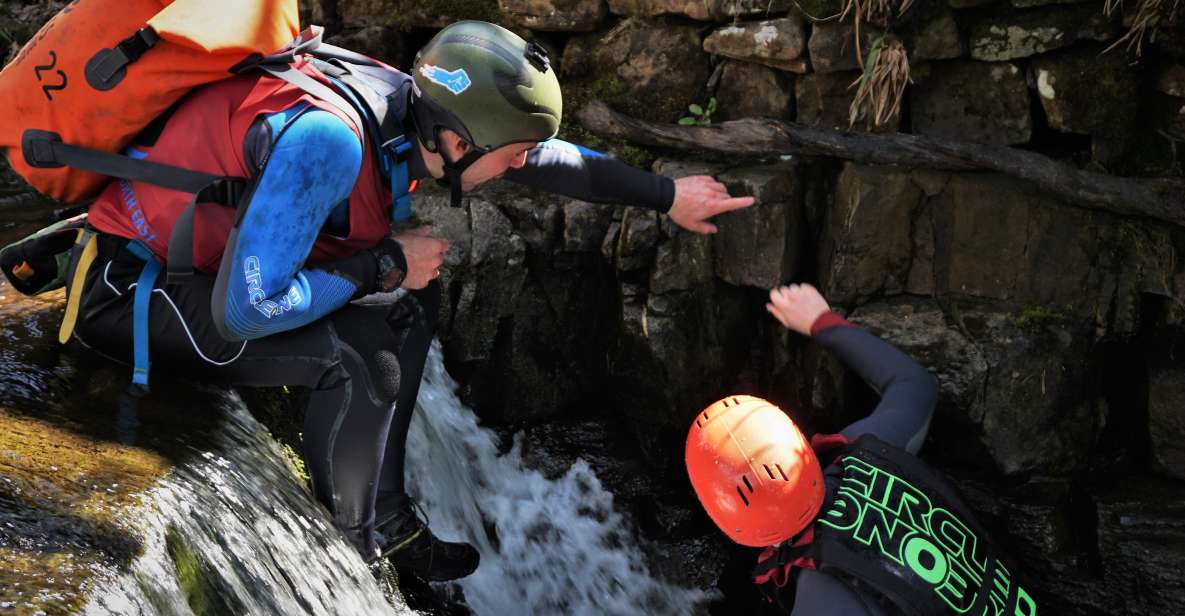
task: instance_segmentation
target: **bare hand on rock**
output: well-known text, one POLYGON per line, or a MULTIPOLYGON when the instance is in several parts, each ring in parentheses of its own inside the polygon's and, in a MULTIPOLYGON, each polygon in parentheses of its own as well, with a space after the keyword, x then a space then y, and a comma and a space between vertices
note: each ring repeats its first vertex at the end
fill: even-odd
POLYGON ((683 177, 675 180, 675 197, 668 214, 677 225, 692 232, 703 234, 717 233, 717 227, 706 220, 722 213, 751 206, 755 201, 754 197, 731 197, 723 184, 708 176, 699 175, 683 177))
POLYGON ((816 289, 808 284, 794 284, 787 286, 778 287, 770 291, 770 301, 765 308, 784 326, 803 335, 810 335, 810 330, 812 326, 819 317, 830 309, 828 304, 816 289))
POLYGON ((421 289, 425 287, 434 279, 438 277, 443 263, 443 256, 449 247, 449 243, 445 240, 432 237, 432 226, 423 226, 395 235, 394 239, 400 243, 407 263, 408 271, 402 286, 409 289, 421 289))

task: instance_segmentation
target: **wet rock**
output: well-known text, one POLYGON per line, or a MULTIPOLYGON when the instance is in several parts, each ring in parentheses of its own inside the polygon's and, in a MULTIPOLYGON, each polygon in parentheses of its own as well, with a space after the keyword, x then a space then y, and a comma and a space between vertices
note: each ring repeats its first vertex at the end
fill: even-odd
POLYGON ((560 74, 576 79, 565 82, 566 100, 582 100, 598 98, 633 116, 653 121, 673 122, 683 115, 689 102, 704 101, 703 91, 710 72, 709 55, 703 51, 698 29, 693 26, 643 18, 626 18, 607 33, 582 36, 571 39, 565 50, 560 74))
MULTIPOLYGON (((908 279, 908 292, 943 296, 993 299, 1045 307, 1071 318, 1093 323, 1099 330, 1118 334, 1135 332, 1142 292, 1171 297, 1181 292, 1171 282, 1174 249, 1165 232, 1157 227, 1135 224, 1063 206, 1010 179, 988 174, 930 174, 925 202, 912 218, 914 259, 908 279)), ((886 267, 879 276, 892 279, 898 270, 886 267)), ((886 186, 900 186, 900 179, 887 182, 886 186)))
POLYGON ((752 15, 763 15, 787 11, 791 5, 787 0, 708 0, 701 2, 684 2, 680 0, 609 0, 609 10, 616 15, 650 17, 662 15, 681 15, 703 21, 721 20, 732 17, 752 15))
POLYGON ((526 274, 525 258, 526 244, 515 232, 510 220, 491 203, 478 199, 470 199, 468 203, 472 233, 467 259, 455 280, 446 281, 451 294, 456 293, 457 299, 446 344, 446 353, 450 360, 467 361, 487 360, 491 358, 500 319, 512 313, 526 274))
POLYGON ((985 456, 999 472, 1010 475, 1035 471, 1046 473, 1068 472, 1083 465, 1104 420, 1084 394, 1088 368, 1085 356, 1090 340, 1086 333, 1067 327, 1023 330, 1013 314, 971 308, 959 314, 960 323, 949 323, 941 310, 930 302, 894 303, 867 304, 850 313, 849 318, 902 349, 936 374, 940 385, 939 409, 931 429, 935 439, 943 444, 942 452, 960 462, 983 465, 985 456))
POLYGON ((1013 63, 954 62, 933 65, 928 75, 911 90, 911 119, 915 133, 956 140, 1001 145, 1025 143, 1031 138, 1032 126, 1029 108, 1029 94, 1024 73, 1013 63))
POLYGON ((0 602, 19 613, 152 613, 223 608, 242 613, 327 613, 365 609, 377 613, 409 613, 396 589, 390 599, 399 606, 388 606, 365 565, 283 459, 280 446, 231 393, 171 380, 167 371, 154 371, 152 394, 130 405, 122 395, 131 373, 74 345, 61 346, 53 334, 61 318, 62 293, 26 299, 0 280, 0 334, 5 342, 0 364, 0 519, 5 537, 0 572, 0 602))
POLYGON ((1150 373, 1149 394, 1149 431, 1152 443, 1152 460, 1159 471, 1177 479, 1185 479, 1185 415, 1182 411, 1185 407, 1185 368, 1157 368, 1150 373))
POLYGON ((802 196, 796 176, 796 165, 791 163, 733 170, 720 175, 718 179, 726 185, 733 196, 754 196, 757 202, 751 207, 723 214, 714 219, 719 231, 713 238, 716 275, 729 283, 768 289, 793 277, 797 268, 799 248, 806 234, 802 211, 802 196))
POLYGON ((846 164, 837 182, 834 206, 829 213, 827 225, 820 248, 821 291, 832 303, 845 304, 859 303, 873 296, 898 293, 905 289, 912 255, 911 232, 913 210, 922 199, 922 190, 905 174, 885 169, 846 164))
POLYGON ((659 244, 656 253, 654 264, 650 274, 649 291, 655 294, 689 290, 709 283, 713 277, 713 238, 685 231, 680 231, 670 235, 659 244))
MULTIPOLYGON (((797 122, 813 127, 837 130, 849 130, 849 109, 857 90, 851 86, 860 78, 860 72, 850 71, 834 73, 811 73, 797 77, 795 84, 795 105, 797 113, 797 122)), ((872 132, 894 132, 898 130, 900 122, 900 114, 896 114, 880 127, 876 127, 872 132)), ((850 130, 864 130, 864 124, 857 124, 850 130)))
POLYGON ((806 37, 801 17, 793 17, 762 21, 724 27, 713 32, 704 41, 705 51, 737 60, 762 64, 776 69, 804 74, 808 69, 805 53, 806 37))
POLYGON ((793 78, 780 71, 747 62, 730 61, 725 64, 716 94, 717 108, 712 120, 724 121, 750 117, 765 117, 784 120, 793 119, 794 87, 793 78))
POLYGON ((1053 6, 1023 11, 1011 11, 979 21, 971 29, 969 41, 971 57, 977 60, 996 62, 1031 56, 1061 48, 1083 39, 1104 41, 1114 37, 1113 28, 1100 9, 1093 5, 1053 6))
POLYGON ((1180 563, 1185 561, 1185 494, 1182 483, 1163 480, 1130 478, 1110 484, 1110 490, 1098 497, 1098 543, 1103 572, 1103 583, 1111 601, 1104 608, 1107 613, 1152 614, 1177 612, 1185 602, 1185 582, 1180 574, 1180 563))
POLYGON ((498 202, 502 211, 510 220, 516 232, 524 241, 529 249, 543 253, 551 252, 558 243, 564 214, 563 206, 555 199, 535 191, 524 192, 521 196, 499 198, 498 202))
POLYGON ((1119 161, 1128 149, 1128 140, 1133 131, 1138 111, 1137 98, 1130 94, 1138 89, 1138 80, 1122 54, 1099 54, 1100 49, 1088 47, 1034 59, 1031 68, 1038 94, 1050 127, 1056 130, 1091 135, 1092 158, 1106 166, 1119 161))
POLYGON ((1157 82, 1157 87, 1160 91, 1175 97, 1185 98, 1185 65, 1173 65, 1163 70, 1157 82))
POLYGON ((403 36, 395 28, 380 26, 369 26, 358 30, 337 34, 327 38, 326 42, 364 54, 394 66, 410 66, 416 50, 409 50, 403 36))
POLYGON ((623 213, 620 232, 612 249, 612 261, 619 270, 624 271, 635 270, 647 267, 652 263, 660 234, 659 222, 657 213, 651 210, 640 208, 629 208, 623 213))
POLYGON ((599 249, 612 221, 613 213, 613 208, 604 205, 587 203, 580 201, 569 201, 563 205, 563 250, 570 252, 576 252, 595 251, 599 249))
POLYGON ((583 32, 595 30, 604 20, 609 10, 604 0, 498 0, 499 8, 520 26, 534 30, 551 31, 578 31, 583 32))
POLYGON ((1016 580, 1037 600, 1040 612, 1062 614, 1094 614, 1109 602, 1103 589, 1095 565, 1097 550, 1094 528, 1094 506, 1069 480, 1053 477, 1035 477, 1018 486, 1003 487, 956 475, 952 478, 1004 557, 1016 580))

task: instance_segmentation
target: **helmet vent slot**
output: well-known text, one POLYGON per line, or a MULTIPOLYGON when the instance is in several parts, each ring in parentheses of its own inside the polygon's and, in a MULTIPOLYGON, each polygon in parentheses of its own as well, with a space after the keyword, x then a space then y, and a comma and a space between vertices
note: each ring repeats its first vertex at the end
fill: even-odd
POLYGON ((703 412, 703 417, 705 420, 709 420, 710 418, 710 417, 706 411, 703 412))
POLYGON ((780 464, 775 464, 776 467, 779 472, 779 473, 784 481, 789 481, 789 479, 780 464))
POLYGON ((697 417, 696 424, 697 426, 701 428, 703 427, 702 424, 702 420, 698 418, 697 417))
POLYGON ((746 475, 742 475, 743 482, 750 493, 755 492, 750 481, 746 475))
POLYGON ((738 405, 740 404, 736 397, 731 398, 733 405, 738 405))
POLYGON ((740 486, 736 486, 738 494, 747 508, 749 505, 749 501, 743 492, 740 486))
POLYGON ((764 469, 766 470, 767 474, 771 480, 775 479, 775 478, 771 469, 768 465, 769 464, 763 464, 764 469))

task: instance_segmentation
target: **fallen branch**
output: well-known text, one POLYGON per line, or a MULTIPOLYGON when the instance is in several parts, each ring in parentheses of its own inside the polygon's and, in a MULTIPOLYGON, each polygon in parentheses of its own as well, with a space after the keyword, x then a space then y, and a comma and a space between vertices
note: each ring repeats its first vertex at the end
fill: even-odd
POLYGON ((1025 180, 1071 205, 1131 216, 1145 217, 1185 227, 1185 181, 1168 178, 1125 178, 1075 168, 1034 152, 1008 147, 957 142, 939 138, 905 134, 874 134, 820 129, 769 119, 746 119, 726 122, 706 127, 651 123, 615 112, 602 102, 593 100, 576 114, 583 127, 596 133, 637 143, 686 151, 705 150, 734 155, 763 156, 774 154, 791 154, 838 158, 866 164, 962 171, 969 170, 991 170, 1025 180))

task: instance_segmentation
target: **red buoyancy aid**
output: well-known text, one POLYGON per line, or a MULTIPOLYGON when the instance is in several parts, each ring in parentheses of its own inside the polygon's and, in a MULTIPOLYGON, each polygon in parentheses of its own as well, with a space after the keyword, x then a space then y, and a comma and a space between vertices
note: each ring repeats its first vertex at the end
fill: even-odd
MULTIPOLYGON (((362 140, 364 146, 363 163, 349 199, 349 234, 342 238, 320 232, 305 262, 310 264, 344 258, 377 244, 390 231, 392 194, 381 176, 371 140, 363 138, 362 130, 333 106, 317 99, 287 81, 253 72, 197 89, 179 104, 152 145, 136 148, 147 153, 147 160, 221 176, 249 178, 252 173, 244 158, 244 142, 248 129, 259 116, 281 111, 303 101, 341 117, 362 140)), ((169 239, 176 221, 192 198, 191 194, 142 182, 114 179, 89 208, 89 223, 104 233, 141 241, 162 261, 167 257, 169 239)), ((235 219, 234 208, 203 203, 194 212, 193 265, 195 270, 216 273, 235 219)), ((307 61, 293 66, 324 83, 329 81, 307 61)))

